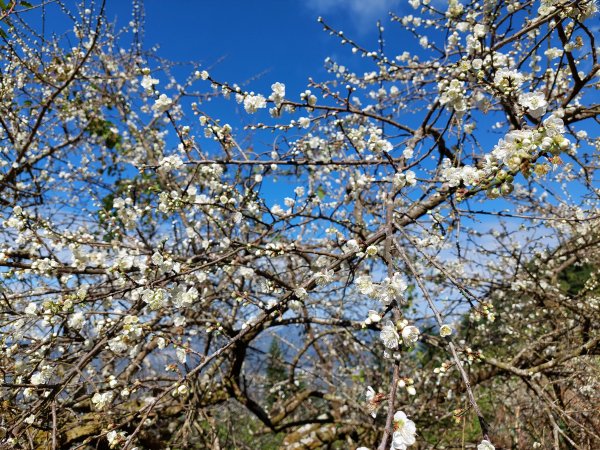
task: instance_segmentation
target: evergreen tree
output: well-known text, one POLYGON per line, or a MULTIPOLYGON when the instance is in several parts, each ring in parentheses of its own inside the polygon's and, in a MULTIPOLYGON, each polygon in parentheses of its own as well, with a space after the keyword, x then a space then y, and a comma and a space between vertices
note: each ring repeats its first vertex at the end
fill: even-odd
POLYGON ((285 363, 283 352, 279 343, 278 339, 274 337, 271 341, 268 353, 266 372, 266 380, 265 387, 269 392, 267 398, 268 405, 272 405, 278 397, 276 391, 271 392, 272 388, 286 379, 288 375, 285 363))

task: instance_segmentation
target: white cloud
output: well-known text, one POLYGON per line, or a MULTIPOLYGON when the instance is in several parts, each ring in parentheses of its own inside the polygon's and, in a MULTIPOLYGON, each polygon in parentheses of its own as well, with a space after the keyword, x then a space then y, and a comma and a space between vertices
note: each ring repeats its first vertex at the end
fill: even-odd
POLYGON ((342 14, 348 16, 353 23, 357 26, 360 31, 366 31, 370 26, 374 28, 377 20, 381 19, 383 23, 387 22, 389 10, 397 12, 401 1, 399 0, 306 0, 307 6, 319 14, 324 15, 324 19, 328 19, 327 15, 330 14, 329 18, 333 19, 332 15, 342 14))

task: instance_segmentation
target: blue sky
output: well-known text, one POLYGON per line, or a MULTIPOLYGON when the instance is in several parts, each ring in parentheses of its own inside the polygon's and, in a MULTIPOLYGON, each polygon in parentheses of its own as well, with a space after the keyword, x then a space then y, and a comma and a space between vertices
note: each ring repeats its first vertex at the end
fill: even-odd
MULTIPOLYGON (((322 31, 322 27, 317 21, 317 17, 322 16, 332 25, 359 39, 363 44, 376 48, 376 22, 379 17, 385 22, 389 21, 386 11, 400 4, 400 0, 266 0, 254 1, 172 0, 168 1, 146 0, 145 48, 159 44, 159 55, 168 59, 183 62, 193 61, 203 63, 217 79, 240 83, 262 73, 261 78, 250 84, 249 88, 258 90, 267 89, 274 81, 283 81, 289 88, 289 92, 304 90, 308 76, 324 79, 323 61, 328 56, 341 56, 344 60, 357 62, 360 58, 352 57, 348 48, 341 48, 337 39, 322 31)), ((109 17, 116 17, 119 23, 127 23, 131 16, 131 3, 123 0, 108 0, 109 17)))

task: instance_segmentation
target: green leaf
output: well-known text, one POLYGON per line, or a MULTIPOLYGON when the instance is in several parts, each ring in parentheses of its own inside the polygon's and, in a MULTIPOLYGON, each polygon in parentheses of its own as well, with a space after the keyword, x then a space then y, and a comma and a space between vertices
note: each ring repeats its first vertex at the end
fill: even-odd
POLYGON ((319 198, 319 199, 323 200, 326 194, 326 193, 323 187, 320 185, 317 189, 316 193, 319 198))
POLYGON ((0 29, 0 37, 5 38, 7 38, 7 35, 5 31, 1 28, 0 29))
POLYGON ((20 3, 23 7, 32 8, 33 6, 30 2, 26 1, 24 1, 22 0, 20 3))

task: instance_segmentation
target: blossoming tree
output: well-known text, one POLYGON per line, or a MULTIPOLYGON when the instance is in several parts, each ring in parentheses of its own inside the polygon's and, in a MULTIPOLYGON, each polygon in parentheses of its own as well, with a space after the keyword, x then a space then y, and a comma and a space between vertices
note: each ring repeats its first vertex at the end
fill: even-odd
POLYGON ((362 74, 347 70, 342 61, 326 60, 329 80, 311 80, 303 93, 288 92, 283 82, 274 83, 270 92, 248 92, 233 82, 213 78, 203 67, 193 68, 186 80, 174 80, 169 65, 145 51, 139 37, 143 14, 134 2, 132 24, 119 31, 109 25, 102 1, 70 10, 65 4, 3 0, 1 6, 0 139, 0 333, 1 445, 17 448, 368 448, 389 449, 459 447, 467 442, 481 450, 497 448, 599 448, 598 403, 600 212, 598 202, 599 114, 596 6, 595 0, 409 1, 411 14, 390 14, 390 27, 399 27, 423 48, 417 53, 394 52, 381 24, 379 48, 368 49, 320 19, 327 33, 372 69, 362 74), (41 36, 31 20, 43 8, 59 7, 74 25, 67 38, 41 36), (208 100, 241 106, 255 123, 245 131, 209 113, 208 100), (263 146, 261 136, 275 136, 272 146, 263 146))

